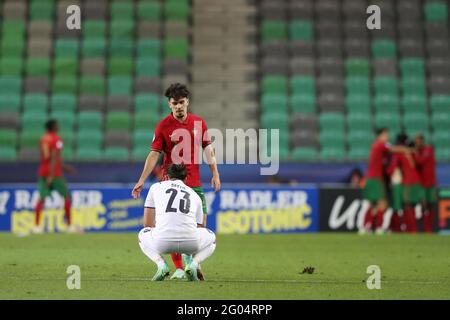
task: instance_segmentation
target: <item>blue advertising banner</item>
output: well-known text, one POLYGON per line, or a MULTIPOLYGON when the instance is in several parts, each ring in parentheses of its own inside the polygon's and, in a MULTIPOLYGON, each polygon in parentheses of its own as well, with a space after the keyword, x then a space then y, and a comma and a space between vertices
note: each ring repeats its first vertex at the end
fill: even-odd
MULTIPOLYGON (((316 187, 300 186, 254 185, 250 186, 224 187, 221 191, 216 193, 210 189, 205 189, 205 194, 208 210, 208 228, 220 234, 279 233, 312 232, 318 231, 318 191, 316 187)), ((138 232, 142 227, 143 205, 148 189, 144 190, 140 199, 131 199, 131 186, 108 186, 89 185, 80 187, 71 187, 72 205, 72 223, 78 226, 86 232, 138 232)), ((10 231, 17 234, 28 234, 34 226, 34 208, 39 197, 39 193, 33 185, 21 185, 14 187, 0 187, 0 231, 10 231)), ((45 207, 41 220, 41 225, 47 233, 62 232, 66 230, 63 208, 63 199, 54 191, 46 200, 45 207)))

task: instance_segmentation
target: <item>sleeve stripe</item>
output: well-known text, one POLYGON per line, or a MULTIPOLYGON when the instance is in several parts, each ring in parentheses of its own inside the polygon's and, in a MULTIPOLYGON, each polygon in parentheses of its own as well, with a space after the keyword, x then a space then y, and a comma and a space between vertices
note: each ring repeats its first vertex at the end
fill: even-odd
POLYGON ((155 207, 151 207, 145 206, 145 208, 155 209, 155 207))

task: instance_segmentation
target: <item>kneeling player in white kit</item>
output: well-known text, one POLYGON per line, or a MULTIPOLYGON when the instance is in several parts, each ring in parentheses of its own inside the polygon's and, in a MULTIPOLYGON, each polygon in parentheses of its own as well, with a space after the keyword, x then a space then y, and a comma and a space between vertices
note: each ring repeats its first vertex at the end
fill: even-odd
POLYGON ((144 228, 138 233, 139 245, 146 256, 157 264, 158 269, 152 281, 162 281, 169 275, 170 269, 161 254, 177 252, 183 254, 186 276, 189 281, 198 281, 197 270, 202 262, 212 255, 216 247, 216 238, 214 233, 203 226, 203 212, 201 199, 194 190, 187 186, 183 182, 187 174, 185 166, 181 164, 171 164, 166 171, 169 180, 160 182, 152 185, 146 198, 144 212, 144 228))

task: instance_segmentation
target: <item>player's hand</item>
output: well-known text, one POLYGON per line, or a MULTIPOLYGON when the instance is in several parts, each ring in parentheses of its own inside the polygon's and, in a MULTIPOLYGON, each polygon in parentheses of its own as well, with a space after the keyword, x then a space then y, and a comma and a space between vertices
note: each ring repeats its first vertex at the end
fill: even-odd
POLYGON ((134 187, 132 191, 132 197, 135 199, 139 198, 139 197, 144 185, 144 181, 139 180, 134 187))
POLYGON ((64 168, 64 170, 67 174, 72 175, 76 174, 77 171, 76 171, 75 167, 71 166, 73 165, 64 165, 63 170, 64 168))
POLYGON ((218 175, 214 175, 211 180, 211 187, 215 189, 215 193, 216 192, 220 191, 221 186, 220 177, 218 175))

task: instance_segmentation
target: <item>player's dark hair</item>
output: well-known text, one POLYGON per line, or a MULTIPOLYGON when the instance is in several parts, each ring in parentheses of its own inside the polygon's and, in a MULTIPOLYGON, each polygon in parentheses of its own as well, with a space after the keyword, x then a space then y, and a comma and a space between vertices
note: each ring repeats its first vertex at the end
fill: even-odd
POLYGON ((54 131, 56 129, 57 121, 54 119, 50 119, 45 123, 45 127, 46 131, 54 131))
POLYGON ((167 168, 166 172, 167 172, 168 177, 171 179, 178 179, 184 181, 187 175, 187 170, 184 164, 170 164, 167 168))
POLYGON ((381 127, 383 128, 377 128, 375 131, 377 137, 384 133, 389 131, 389 129, 385 127, 381 127))
POLYGON ((172 84, 167 88, 165 92, 165 96, 169 99, 174 98, 172 99, 178 100, 182 98, 186 98, 190 99, 191 94, 186 85, 178 83, 173 83, 175 84, 172 84))
POLYGON ((404 133, 399 133, 396 138, 396 144, 405 146, 409 144, 408 136, 404 133))

